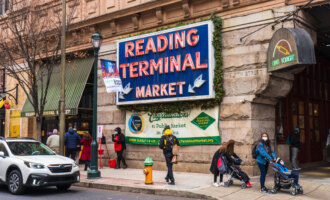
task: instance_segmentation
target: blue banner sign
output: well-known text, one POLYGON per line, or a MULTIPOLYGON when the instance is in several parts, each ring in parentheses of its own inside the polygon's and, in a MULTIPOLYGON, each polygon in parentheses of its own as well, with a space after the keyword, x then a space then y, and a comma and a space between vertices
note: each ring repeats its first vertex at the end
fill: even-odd
POLYGON ((213 81, 214 67, 215 63, 214 58, 214 51, 212 43, 214 26, 211 20, 192 24, 157 32, 123 39, 117 41, 117 61, 119 68, 119 74, 122 81, 123 90, 117 94, 117 105, 123 105, 141 103, 165 102, 178 101, 207 99, 214 98, 213 81))

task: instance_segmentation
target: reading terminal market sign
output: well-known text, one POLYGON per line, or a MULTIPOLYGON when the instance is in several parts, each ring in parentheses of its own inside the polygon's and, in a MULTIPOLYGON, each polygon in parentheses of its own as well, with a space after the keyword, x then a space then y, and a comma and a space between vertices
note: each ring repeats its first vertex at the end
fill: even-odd
POLYGON ((215 63, 214 58, 214 51, 212 43, 214 27, 212 21, 205 21, 156 32, 123 39, 117 41, 117 61, 119 68, 119 72, 123 87, 123 91, 118 93, 117 98, 117 105, 144 103, 164 102, 205 99, 214 98, 213 81, 214 67, 215 63))
POLYGON ((275 32, 271 40, 269 45, 267 58, 268 68, 268 72, 281 71, 286 71, 300 67, 316 63, 313 41, 307 31, 301 28, 281 28, 275 32))

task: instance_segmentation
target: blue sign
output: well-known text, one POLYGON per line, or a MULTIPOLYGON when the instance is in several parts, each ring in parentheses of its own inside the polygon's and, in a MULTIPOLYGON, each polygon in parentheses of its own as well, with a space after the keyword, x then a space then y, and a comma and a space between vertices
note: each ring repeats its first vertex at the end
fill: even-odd
POLYGON ((117 41, 117 61, 119 68, 119 74, 122 82, 123 90, 117 94, 117 104, 120 105, 141 103, 164 102, 207 99, 214 98, 213 81, 214 67, 215 63, 214 58, 214 51, 212 43, 214 27, 212 21, 206 21, 188 25, 148 34, 122 39, 117 41))

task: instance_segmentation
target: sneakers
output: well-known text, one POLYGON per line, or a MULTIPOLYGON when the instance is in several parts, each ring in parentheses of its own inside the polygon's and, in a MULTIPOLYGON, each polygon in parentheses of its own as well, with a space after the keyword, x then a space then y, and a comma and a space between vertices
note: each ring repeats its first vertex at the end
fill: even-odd
POLYGON ((294 168, 292 169, 297 171, 302 169, 298 167, 296 168, 294 168))
POLYGON ((220 182, 219 186, 224 186, 224 182, 220 182))
POLYGON ((169 178, 167 177, 165 177, 166 182, 168 183, 169 182, 169 178))
POLYGON ((251 188, 252 186, 250 182, 247 182, 246 184, 247 188, 251 188))
POLYGON ((269 190, 265 187, 263 188, 261 188, 260 191, 261 193, 265 193, 269 194, 269 190))
POLYGON ((219 187, 220 185, 216 182, 214 183, 213 184, 214 187, 219 187))

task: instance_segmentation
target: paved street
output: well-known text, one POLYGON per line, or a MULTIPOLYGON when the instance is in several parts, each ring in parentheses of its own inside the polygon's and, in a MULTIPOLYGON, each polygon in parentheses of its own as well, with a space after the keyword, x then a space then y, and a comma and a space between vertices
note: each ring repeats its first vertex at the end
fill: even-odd
POLYGON ((6 186, 0 186, 0 200, 29 200, 33 199, 62 200, 68 200, 66 199, 75 200, 133 200, 175 200, 188 200, 184 198, 169 197, 163 196, 160 197, 151 195, 137 194, 119 192, 104 190, 94 189, 77 187, 73 187, 69 190, 65 192, 61 192, 57 191, 55 187, 51 187, 42 189, 31 189, 26 192, 26 194, 17 196, 15 195, 11 195, 8 191, 6 186))

